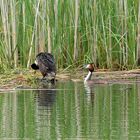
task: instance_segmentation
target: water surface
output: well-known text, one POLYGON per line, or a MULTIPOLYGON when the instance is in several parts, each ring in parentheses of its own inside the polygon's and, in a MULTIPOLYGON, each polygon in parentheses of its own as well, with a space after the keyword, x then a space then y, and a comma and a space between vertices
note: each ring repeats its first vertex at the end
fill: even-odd
POLYGON ((59 82, 54 86, 44 87, 44 90, 16 90, 12 92, 4 92, 0 94, 0 107, 1 111, 0 116, 0 139, 37 139, 41 140, 66 139, 79 139, 112 140, 136 139, 140 139, 140 85, 134 81, 130 84, 105 84, 85 85, 81 82, 74 82, 68 81, 66 82, 59 82))

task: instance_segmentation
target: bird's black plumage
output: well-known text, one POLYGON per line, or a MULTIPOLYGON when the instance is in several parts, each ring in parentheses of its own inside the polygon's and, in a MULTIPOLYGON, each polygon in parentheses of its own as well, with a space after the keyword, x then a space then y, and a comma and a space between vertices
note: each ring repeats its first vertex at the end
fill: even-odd
POLYGON ((34 62, 31 66, 34 70, 35 70, 39 69, 43 76, 44 77, 48 75, 48 73, 52 74, 54 77, 56 73, 56 67, 55 60, 52 54, 46 52, 42 52, 40 53, 36 56, 35 64, 34 62))

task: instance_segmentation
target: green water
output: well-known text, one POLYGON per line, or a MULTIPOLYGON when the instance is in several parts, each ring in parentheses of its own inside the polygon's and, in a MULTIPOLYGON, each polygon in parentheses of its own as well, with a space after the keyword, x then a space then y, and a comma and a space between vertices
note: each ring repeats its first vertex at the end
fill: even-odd
POLYGON ((84 86, 82 82, 77 83, 71 82, 58 82, 55 86, 51 87, 51 85, 48 90, 19 90, 11 92, 5 92, 0 94, 0 139, 23 139, 44 140, 67 139, 78 139, 111 140, 124 140, 128 139, 132 140, 136 140, 140 139, 140 87, 139 83, 126 84, 110 84, 88 85, 84 86))

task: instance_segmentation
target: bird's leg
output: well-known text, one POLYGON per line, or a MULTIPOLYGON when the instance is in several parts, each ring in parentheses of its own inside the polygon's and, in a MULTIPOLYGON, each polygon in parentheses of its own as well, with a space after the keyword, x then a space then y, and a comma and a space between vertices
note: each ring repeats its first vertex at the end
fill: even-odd
POLYGON ((43 78, 40 80, 42 81, 46 79, 47 78, 47 74, 43 74, 43 78))
POLYGON ((55 84, 55 80, 56 82, 55 78, 54 76, 54 78, 50 80, 52 84, 55 84))
POLYGON ((36 74, 36 70, 35 69, 34 74, 36 74))
POLYGON ((41 80, 42 82, 45 78, 45 77, 44 75, 41 80))

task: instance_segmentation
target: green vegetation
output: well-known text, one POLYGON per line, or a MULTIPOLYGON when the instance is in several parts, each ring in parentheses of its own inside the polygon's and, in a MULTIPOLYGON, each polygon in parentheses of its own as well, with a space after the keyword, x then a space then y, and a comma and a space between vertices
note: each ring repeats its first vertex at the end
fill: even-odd
POLYGON ((138 0, 132 1, 134 0, 103 0, 105 1, 99 0, 52 0, 25 0, 27 1, 21 0, 1 0, 0 9, 0 69, 6 68, 23 67, 29 67, 35 56, 39 51, 46 51, 51 52, 55 56, 57 64, 59 68, 68 68, 80 66, 86 63, 93 62, 99 65, 100 68, 113 68, 115 67, 120 69, 129 68, 133 68, 137 66, 137 61, 140 56, 139 52, 140 48, 140 1, 138 0))

